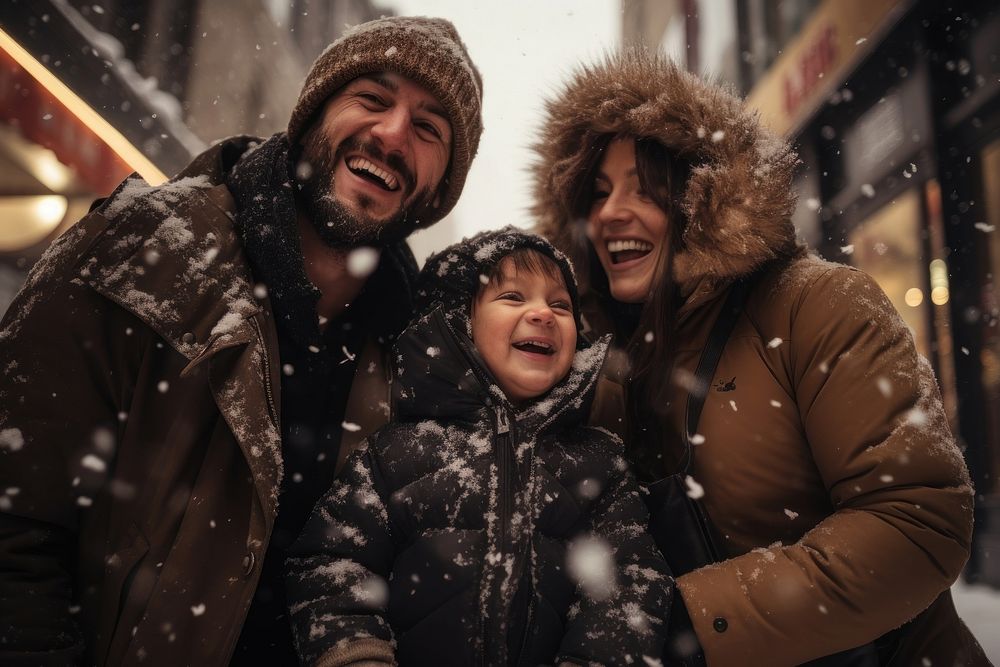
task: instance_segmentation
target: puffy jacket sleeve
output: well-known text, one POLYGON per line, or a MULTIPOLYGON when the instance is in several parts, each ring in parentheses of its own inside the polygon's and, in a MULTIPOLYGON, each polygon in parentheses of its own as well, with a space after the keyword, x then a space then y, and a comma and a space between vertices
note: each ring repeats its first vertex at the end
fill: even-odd
POLYGON ((394 557, 389 521, 376 461, 366 441, 347 461, 344 470, 315 508, 300 536, 289 552, 286 581, 291 623, 300 659, 306 665, 338 665, 358 662, 393 663, 395 643, 386 617, 388 598, 387 583, 394 557))
POLYGON ((765 655, 771 664, 794 664, 864 644, 912 619, 957 579, 969 553, 972 525, 973 492, 963 458, 950 433, 933 373, 927 361, 917 354, 910 332, 874 280, 858 270, 841 267, 816 272, 792 304, 789 367, 799 414, 813 459, 829 495, 833 512, 793 544, 777 544, 693 571, 677 581, 709 664, 748 664, 765 655))
POLYGON ((105 224, 100 216, 88 216, 54 243, 36 265, 0 325, 0 629, 0 664, 65 664, 83 650, 72 612, 74 596, 72 573, 85 566, 77 561, 77 527, 81 511, 91 502, 104 481, 118 425, 119 393, 113 370, 124 352, 110 343, 100 297, 79 282, 74 263, 105 224))
MULTIPOLYGON (((556 663, 620 665, 625 664, 659 664, 666 638, 666 627, 674 585, 667 565, 647 530, 648 512, 637 483, 623 457, 618 455, 612 459, 606 486, 592 507, 589 528, 569 545, 567 563, 570 573, 578 582, 578 600, 571 608, 556 663)), ((618 439, 606 435, 597 449, 618 454, 622 448, 618 439)))

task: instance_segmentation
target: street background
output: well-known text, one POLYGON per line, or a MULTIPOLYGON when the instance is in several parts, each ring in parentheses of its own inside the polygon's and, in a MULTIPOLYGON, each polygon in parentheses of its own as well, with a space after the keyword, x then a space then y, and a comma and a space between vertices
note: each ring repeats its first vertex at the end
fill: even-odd
POLYGON ((795 183, 800 202, 793 218, 800 237, 827 259, 856 265, 876 278, 913 332, 918 348, 933 364, 953 430, 961 443, 977 489, 976 542, 962 581, 954 587, 957 607, 995 662, 1000 662, 1000 396, 1000 70, 1000 10, 997 2, 913 0, 513 0, 501 3, 443 0, 1 0, 0 5, 0 314, 46 247, 133 170, 155 183, 175 174, 196 153, 220 138, 241 133, 265 136, 283 129, 311 61, 348 26, 387 14, 421 14, 447 17, 455 23, 485 78, 485 130, 463 197, 450 217, 410 241, 418 260, 465 235, 510 223, 529 228, 531 148, 544 104, 579 63, 591 61, 622 44, 661 49, 687 68, 734 88, 774 131, 794 141, 803 163, 795 183))

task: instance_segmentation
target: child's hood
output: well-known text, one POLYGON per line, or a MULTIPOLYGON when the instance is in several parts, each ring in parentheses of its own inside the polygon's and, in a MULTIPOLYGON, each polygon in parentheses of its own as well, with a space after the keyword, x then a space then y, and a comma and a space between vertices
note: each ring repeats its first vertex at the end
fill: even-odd
POLYGON ((542 237, 509 226, 496 231, 484 232, 449 247, 427 259, 418 280, 416 318, 396 341, 394 359, 395 366, 394 393, 396 412, 402 418, 467 418, 484 407, 510 404, 483 363, 472 342, 471 329, 471 305, 493 267, 504 257, 521 248, 532 249, 553 260, 561 271, 571 298, 577 327, 577 350, 568 376, 539 399, 530 402, 517 418, 522 420, 538 414, 547 424, 571 407, 577 419, 583 419, 592 397, 609 342, 609 337, 590 343, 583 337, 576 282, 572 266, 568 258, 542 237))

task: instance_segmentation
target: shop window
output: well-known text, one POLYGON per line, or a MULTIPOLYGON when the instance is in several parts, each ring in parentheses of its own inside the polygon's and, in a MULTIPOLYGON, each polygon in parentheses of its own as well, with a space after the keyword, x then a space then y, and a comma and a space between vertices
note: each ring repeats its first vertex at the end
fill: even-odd
MULTIPOLYGON (((927 272, 923 258, 921 221, 922 217, 920 195, 916 189, 910 189, 868 217, 849 234, 849 250, 852 263, 873 277, 883 289, 913 334, 918 351, 925 356, 930 357, 930 330, 928 318, 928 304, 932 298, 932 291, 928 285, 927 272)), ((937 301, 947 297, 939 291, 935 296, 937 301)))
POLYGON ((976 223, 976 232, 982 234, 988 250, 988 265, 986 279, 983 289, 983 343, 980 355, 987 427, 987 451, 992 452, 991 475, 992 480, 1000 479, 1000 320, 1000 247, 1000 139, 986 146, 981 156, 985 210, 985 219, 976 223))

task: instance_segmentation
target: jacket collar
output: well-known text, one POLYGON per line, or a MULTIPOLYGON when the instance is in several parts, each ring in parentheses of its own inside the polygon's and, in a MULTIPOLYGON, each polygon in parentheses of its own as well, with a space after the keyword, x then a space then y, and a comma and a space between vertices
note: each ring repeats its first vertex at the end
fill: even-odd
POLYGON ((233 201, 226 186, 213 182, 212 173, 193 176, 180 176, 163 185, 153 187, 137 176, 127 179, 96 211, 110 221, 107 231, 84 253, 79 266, 79 277, 101 293, 135 314, 189 360, 201 357, 210 349, 219 349, 250 340, 254 332, 249 320, 262 310, 262 300, 255 297, 246 257, 232 225, 233 201))

